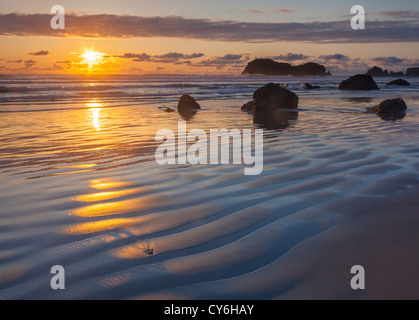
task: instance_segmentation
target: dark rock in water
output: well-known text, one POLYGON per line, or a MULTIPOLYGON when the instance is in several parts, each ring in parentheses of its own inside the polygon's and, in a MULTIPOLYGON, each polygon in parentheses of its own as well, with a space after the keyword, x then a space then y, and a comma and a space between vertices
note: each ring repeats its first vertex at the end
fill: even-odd
POLYGON ((304 85, 306 89, 310 90, 319 89, 322 87, 318 86, 314 86, 308 83, 304 83, 306 84, 304 85))
POLYGON ((201 109, 199 104, 196 102, 194 98, 189 95, 186 94, 182 96, 181 97, 178 102, 178 111, 181 112, 193 110, 201 109))
POLYGON ((331 76, 332 75, 330 71, 327 71, 326 74, 326 76, 331 76))
POLYGON ((346 80, 341 83, 339 87, 340 90, 379 90, 379 89, 376 83, 372 77, 368 75, 363 75, 360 74, 353 76, 346 80))
POLYGON ((250 101, 242 106, 241 110, 247 112, 251 112, 253 108, 254 104, 254 101, 252 101, 254 100, 250 101))
POLYGON ((197 112, 197 110, 201 109, 199 104, 196 102, 194 98, 188 95, 184 95, 179 99, 178 106, 178 112, 184 120, 189 120, 193 118, 197 112))
POLYGON ((253 120, 254 124, 259 126, 261 128, 269 130, 283 130, 287 128, 291 125, 298 119, 298 109, 292 109, 294 110, 286 109, 276 109, 271 112, 258 112, 253 115, 253 120))
POLYGON ((394 99, 386 100, 382 102, 378 105, 367 109, 368 112, 375 112, 380 116, 384 118, 392 118, 390 119, 398 118, 402 118, 405 116, 407 108, 406 104, 403 99, 397 98, 399 99, 394 99))
POLYGON ((375 77, 388 77, 389 75, 389 74, 388 70, 384 70, 379 67, 375 66, 373 68, 369 69, 367 73, 365 74, 375 77))
POLYGON ((249 63, 241 74, 258 75, 293 75, 293 66, 287 63, 282 63, 276 62, 270 59, 255 59, 249 63))
POLYGON ((408 68, 406 74, 406 76, 415 77, 419 77, 419 67, 415 67, 413 68, 408 68))
POLYGON ((261 112, 269 112, 276 109, 280 108, 285 109, 294 109, 298 108, 298 104, 299 100, 298 96, 294 93, 282 87, 278 84, 271 83, 255 91, 253 95, 254 100, 253 101, 254 104, 252 108, 252 113, 261 112))
POLYGON ((171 108, 167 108, 163 111, 170 113, 171 112, 175 112, 175 110, 171 108))
POLYGON ((242 73, 244 75, 259 75, 282 76, 292 75, 297 76, 325 76, 327 75, 325 67, 316 63, 311 62, 303 65, 297 66, 293 66, 288 63, 278 62, 271 59, 255 59, 248 64, 242 73))
POLYGON ((395 72, 391 71, 390 73, 390 77, 403 77, 406 75, 402 72, 395 72))
POLYGON ((290 124, 290 120, 296 120, 298 116, 298 103, 299 99, 296 94, 282 87, 278 84, 270 83, 256 90, 253 95, 254 100, 247 103, 242 106, 241 110, 247 112, 252 113, 254 124, 256 124, 263 128, 274 130, 287 128, 290 124))
POLYGON ((154 254, 154 250, 152 249, 147 249, 145 252, 150 255, 153 255, 154 254))
POLYGON ((294 76, 326 76, 326 68, 322 65, 317 64, 317 63, 310 62, 305 64, 297 66, 294 67, 294 76))
POLYGON ((410 83, 407 81, 403 79, 396 79, 398 80, 394 80, 386 84, 386 86, 396 85, 399 86, 410 86, 410 83))

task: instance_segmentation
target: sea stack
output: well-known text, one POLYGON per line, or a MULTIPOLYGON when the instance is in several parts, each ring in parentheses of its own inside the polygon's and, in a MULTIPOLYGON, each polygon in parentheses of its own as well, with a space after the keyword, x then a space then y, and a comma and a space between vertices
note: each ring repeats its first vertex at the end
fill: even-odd
POLYGON ((340 90, 379 90, 378 86, 374 80, 371 76, 367 75, 358 74, 358 75, 353 76, 346 80, 341 83, 339 87, 340 90))
POLYGON ((413 77, 419 77, 419 67, 415 67, 413 68, 408 68, 406 74, 406 76, 413 77))
POLYGON ((292 66, 291 64, 283 62, 277 62, 271 59, 256 59, 250 62, 249 62, 242 73, 242 75, 257 75, 280 76, 324 76, 331 75, 330 72, 326 72, 325 66, 316 63, 310 62, 302 65, 296 66, 292 66))

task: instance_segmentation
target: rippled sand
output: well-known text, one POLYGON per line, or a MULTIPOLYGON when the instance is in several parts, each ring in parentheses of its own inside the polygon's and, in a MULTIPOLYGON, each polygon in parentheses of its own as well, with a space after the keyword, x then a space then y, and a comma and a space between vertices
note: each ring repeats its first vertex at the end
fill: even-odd
MULTIPOLYGON (((265 130, 264 169, 260 176, 244 176, 243 167, 234 165, 158 166, 154 160, 154 133, 161 128, 176 128, 181 117, 176 113, 166 114, 155 105, 1 114, 0 259, 0 299, 258 299, 333 298, 342 299, 375 298, 419 298, 419 215, 419 149, 417 145, 419 117, 417 97, 410 93, 405 99, 409 107, 409 114, 400 121, 385 121, 373 114, 364 114, 365 106, 381 101, 380 96, 366 101, 330 97, 302 96, 298 117, 282 124, 279 130, 265 130), (50 288, 50 267, 61 264, 66 269, 66 290, 54 291, 50 288), (352 265, 364 265, 366 272, 366 291, 353 291, 350 286, 352 265)), ((254 128, 252 116, 240 112, 240 101, 201 101, 203 109, 188 122, 188 128, 254 128)))

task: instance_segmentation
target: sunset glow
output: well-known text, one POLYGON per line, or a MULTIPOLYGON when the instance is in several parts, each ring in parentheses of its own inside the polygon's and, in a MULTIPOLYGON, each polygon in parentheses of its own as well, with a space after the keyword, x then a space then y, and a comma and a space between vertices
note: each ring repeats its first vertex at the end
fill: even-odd
POLYGON ((133 2, 128 6, 116 5, 112 2, 87 2, 76 0, 62 3, 66 11, 66 21, 72 21, 71 25, 60 31, 49 28, 49 21, 52 17, 47 6, 28 1, 24 8, 17 5, 15 1, 4 0, 1 8, 0 21, 8 31, 0 35, 2 54, 0 58, 0 74, 35 74, 39 73, 84 74, 221 74, 240 75, 247 63, 257 58, 267 58, 296 65, 312 62, 326 65, 333 75, 345 75, 365 72, 374 65, 397 72, 416 66, 419 62, 415 54, 419 49, 417 39, 418 22, 417 17, 419 11, 417 1, 404 1, 395 3, 385 0, 366 6, 366 31, 351 30, 351 7, 355 4, 348 0, 341 1, 338 6, 330 0, 324 0, 320 3, 308 2, 303 5, 289 1, 278 3, 268 1, 256 2, 246 1, 238 8, 236 2, 201 2, 180 6, 167 0, 158 5, 133 2))
POLYGON ((103 57, 105 54, 103 53, 91 51, 88 51, 81 55, 81 57, 85 59, 80 63, 88 64, 89 65, 89 69, 91 69, 95 66, 100 64, 103 63, 103 57))

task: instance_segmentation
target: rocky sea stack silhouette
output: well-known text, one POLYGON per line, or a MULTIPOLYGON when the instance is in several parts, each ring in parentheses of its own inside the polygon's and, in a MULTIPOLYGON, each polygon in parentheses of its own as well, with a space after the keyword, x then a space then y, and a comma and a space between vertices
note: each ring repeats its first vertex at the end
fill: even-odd
POLYGON ((310 62, 302 65, 296 66, 292 66, 291 64, 282 62, 277 62, 271 59, 256 59, 248 63, 248 64, 242 73, 242 75, 257 75, 280 76, 331 76, 330 72, 326 71, 325 66, 316 63, 310 62))

